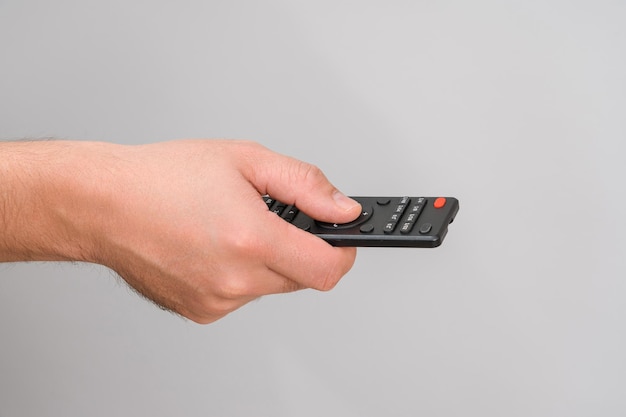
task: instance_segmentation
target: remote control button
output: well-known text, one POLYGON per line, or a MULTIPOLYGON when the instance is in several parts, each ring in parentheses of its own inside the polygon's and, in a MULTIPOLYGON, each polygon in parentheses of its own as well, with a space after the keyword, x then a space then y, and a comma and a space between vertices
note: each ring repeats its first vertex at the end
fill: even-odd
POLYGON ((413 214, 419 215, 423 207, 423 205, 422 205, 418 203, 418 204, 413 205, 409 210, 410 213, 415 213, 413 214))
POLYGON ((401 196, 399 203, 400 204, 408 205, 410 202, 410 197, 406 196, 402 197, 401 196))
POLYGON ((393 232, 395 229, 397 223, 395 222, 387 222, 383 228, 383 232, 387 234, 393 233, 393 232))
POLYGON ((284 210, 287 206, 279 203, 271 211, 280 216, 284 210))
POLYGON ((429 223, 426 223, 422 224, 419 230, 419 231, 421 234, 425 234, 429 233, 432 229, 432 225, 429 223))
POLYGON ((409 213, 406 219, 407 222, 414 223, 417 219, 417 213, 409 213))
POLYGON ((403 223, 403 224, 400 229, 400 232, 403 234, 407 234, 411 232, 415 224, 415 223, 406 221, 408 222, 403 223))
POLYGON ((285 220, 289 222, 292 222, 296 215, 298 214, 299 210, 294 206, 290 206, 283 214, 281 217, 285 220))
POLYGON ((390 216, 390 221, 395 222, 399 221, 402 215, 401 213, 395 213, 390 216))
POLYGON ((391 201, 391 199, 387 198, 381 198, 377 199, 377 204, 383 206, 389 204, 391 201))
POLYGON ((367 206, 363 207, 363 211, 359 217, 353 221, 346 223, 341 224, 335 223, 331 223, 323 222, 315 221, 320 227, 328 229, 340 230, 347 229, 357 226, 365 222, 371 218, 373 211, 371 207, 367 206))
POLYGON ((374 228, 374 225, 370 224, 365 224, 367 225, 362 225, 360 228, 360 232, 363 233, 369 233, 373 232, 374 228))
POLYGON ((269 209, 275 201, 275 200, 268 196, 263 196, 264 200, 269 209))
POLYGON ((444 207, 446 203, 446 198, 442 197, 436 198, 433 204, 436 209, 439 209, 444 207))

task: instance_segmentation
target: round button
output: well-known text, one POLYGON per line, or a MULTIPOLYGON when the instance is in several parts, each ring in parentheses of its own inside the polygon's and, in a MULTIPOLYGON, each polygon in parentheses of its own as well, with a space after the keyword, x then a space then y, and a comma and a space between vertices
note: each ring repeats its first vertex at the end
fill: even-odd
POLYGON ((374 228, 374 225, 370 224, 365 224, 367 225, 362 225, 360 228, 360 232, 363 233, 369 233, 373 232, 374 228))
POLYGON ((434 204, 433 204, 436 209, 439 209, 444 207, 446 203, 446 198, 442 197, 441 197, 435 199, 434 204))
POLYGON ((367 206, 363 207, 361 215, 356 219, 350 222, 341 224, 340 223, 316 222, 322 228, 338 230, 347 229, 357 226, 367 221, 372 216, 373 210, 371 207, 367 206))
POLYGON ((391 199, 387 198, 381 198, 377 199, 377 204, 383 206, 389 204, 391 201, 391 199))
POLYGON ((432 225, 429 223, 425 223, 420 226, 419 231, 421 234, 425 234, 429 233, 432 229, 432 225))

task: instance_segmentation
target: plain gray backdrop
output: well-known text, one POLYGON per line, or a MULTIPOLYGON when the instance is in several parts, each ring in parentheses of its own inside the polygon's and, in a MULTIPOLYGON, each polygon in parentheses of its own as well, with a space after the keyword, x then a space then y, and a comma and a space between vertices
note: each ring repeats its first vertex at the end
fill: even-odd
POLYGON ((314 416, 622 416, 626 414, 626 247, 624 142, 626 138, 626 3, 620 0, 574 1, 545 0, 409 1, 71 1, 0 0, 0 139, 51 137, 135 144, 191 137, 255 139, 273 150, 317 164, 339 188, 351 195, 454 195, 462 207, 442 247, 430 250, 360 248, 354 268, 331 293, 307 291, 259 299, 210 326, 199 326, 163 311, 136 295, 108 270, 96 265, 52 263, 0 264, 0 416, 314 416))

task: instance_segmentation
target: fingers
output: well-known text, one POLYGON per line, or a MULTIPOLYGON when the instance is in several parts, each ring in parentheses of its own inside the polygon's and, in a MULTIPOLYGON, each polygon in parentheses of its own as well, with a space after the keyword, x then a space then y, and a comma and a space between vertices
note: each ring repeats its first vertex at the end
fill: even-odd
POLYGON ((356 248, 335 248, 311 234, 301 230, 264 209, 260 214, 256 226, 246 231, 241 231, 229 239, 222 239, 224 254, 224 268, 221 268, 220 279, 200 293, 205 295, 199 298, 200 304, 184 315, 199 323, 209 323, 226 315, 251 301, 264 295, 284 293, 310 288, 325 291, 331 290, 353 265, 356 255, 356 248))
POLYGON ((265 267, 261 270, 254 270, 254 280, 249 279, 251 274, 245 273, 230 276, 226 279, 222 280, 220 284, 213 287, 208 295, 199 299, 192 308, 188 303, 185 307, 185 316, 199 323, 206 324, 217 320, 236 310, 246 304, 264 295, 286 293, 304 289, 301 285, 265 267))
POLYGON ((354 263, 356 255, 356 248, 334 247, 321 239, 290 224, 278 218, 272 213, 268 213, 268 225, 274 230, 272 243, 265 246, 266 250, 264 257, 266 266, 278 274, 296 282, 300 287, 312 288, 323 291, 327 291, 333 288, 338 282, 350 269, 354 263))
MULTIPOLYGON (((361 207, 359 203, 345 196, 332 185, 318 167, 292 158, 275 153, 259 146, 253 148, 253 153, 246 158, 249 165, 242 169, 242 173, 260 193, 267 194, 288 204, 293 204, 308 215, 318 220, 341 223, 353 220, 360 215, 361 207)), ((280 219, 272 213, 267 212, 266 219, 262 220, 268 228, 264 236, 271 236, 272 240, 264 243, 265 253, 265 264, 278 274, 296 282, 299 286, 326 291, 332 289, 343 275, 349 271, 355 260, 356 248, 338 248, 280 219)))
POLYGON ((294 204, 301 210, 317 220, 342 223, 353 220, 360 215, 361 207, 359 203, 347 197, 333 186, 318 167, 295 159, 278 154, 263 148, 249 162, 248 169, 243 171, 249 181, 262 193, 266 193, 288 204, 294 204))

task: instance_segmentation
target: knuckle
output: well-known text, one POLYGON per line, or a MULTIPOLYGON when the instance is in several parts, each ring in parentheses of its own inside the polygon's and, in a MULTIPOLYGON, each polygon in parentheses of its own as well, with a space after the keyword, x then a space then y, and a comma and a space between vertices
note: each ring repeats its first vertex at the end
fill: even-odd
POLYGON ((335 262, 329 263, 325 274, 321 275, 315 288, 321 291, 330 291, 336 286, 341 279, 351 268, 354 262, 356 255, 356 251, 351 248, 343 248, 348 250, 344 251, 344 256, 337 258, 335 262))
POLYGON ((339 281, 340 277, 338 277, 326 276, 321 282, 321 283, 318 289, 320 291, 326 292, 331 290, 335 288, 335 287, 339 281))
POLYGON ((241 273, 241 271, 221 271, 219 274, 212 274, 209 279, 203 280, 203 285, 196 287, 194 292, 195 296, 187 302, 186 308, 190 313, 189 318, 198 323, 207 324, 217 320, 227 315, 248 302, 252 297, 254 289, 254 282, 248 279, 247 275, 241 273))
POLYGON ((215 304, 220 307, 225 306, 227 309, 232 303, 247 297, 251 291, 251 286, 247 280, 239 278, 231 278, 223 281, 220 285, 215 288, 215 294, 218 300, 215 304))
POLYGON ((305 183, 313 186, 317 185, 325 180, 325 177, 321 169, 315 165, 310 164, 306 162, 299 161, 297 168, 298 173, 301 178, 303 178, 305 183))
POLYGON ((259 155, 267 151, 266 147, 256 142, 249 140, 237 140, 236 142, 232 142, 233 148, 237 157, 238 158, 247 162, 253 165, 257 165, 254 163, 259 159, 259 155))
POLYGON ((260 241, 259 235, 253 231, 240 229, 224 236, 220 243, 226 246, 229 253, 233 253, 237 256, 240 255, 244 255, 248 258, 253 258, 258 256, 263 246, 260 241))
POLYGON ((282 291, 282 293, 288 293, 297 291, 303 288, 301 285, 296 282, 292 280, 286 279, 283 284, 282 291))
POLYGON ((212 302, 207 312, 214 316, 222 317, 237 309, 239 305, 236 301, 232 299, 220 298, 215 298, 212 302))
POLYGON ((326 274, 322 275, 319 279, 315 288, 321 291, 329 291, 333 289, 337 284, 343 275, 343 274, 337 267, 333 267, 328 270, 326 274))
POLYGON ((239 140, 234 143, 238 147, 237 151, 240 152, 250 152, 254 153, 260 151, 260 150, 265 148, 264 146, 256 142, 249 140, 239 140))
POLYGON ((239 307, 239 305, 236 300, 217 296, 213 296, 202 299, 194 312, 192 319, 193 320, 201 324, 208 324, 217 320, 225 316, 239 307))
POLYGON ((205 325, 211 324, 212 323, 218 320, 224 316, 206 315, 203 315, 199 316, 189 316, 188 318, 198 324, 205 325))

